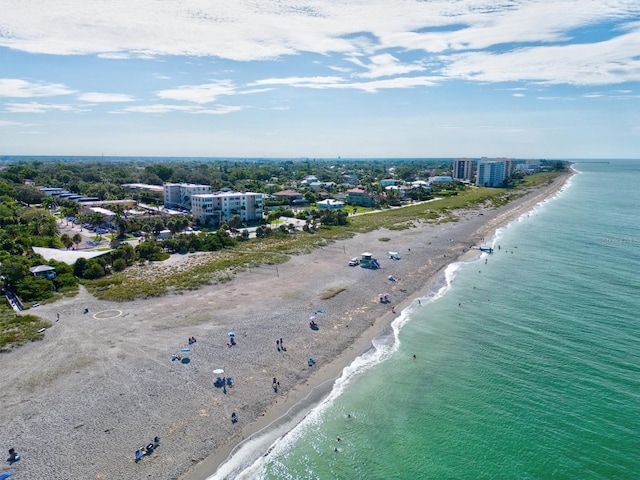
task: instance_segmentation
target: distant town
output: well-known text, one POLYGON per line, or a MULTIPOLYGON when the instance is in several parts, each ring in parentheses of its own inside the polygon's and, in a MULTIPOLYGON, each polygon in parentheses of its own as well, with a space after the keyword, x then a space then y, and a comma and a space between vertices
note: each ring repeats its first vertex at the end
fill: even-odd
POLYGON ((140 262, 162 260, 172 253, 219 250, 255 239, 298 232, 315 233, 318 229, 345 226, 356 215, 449 196, 456 196, 473 189, 508 189, 516 187, 528 175, 567 169, 568 162, 537 160, 524 161, 501 158, 434 160, 409 159, 405 160, 225 160, 207 161, 190 159, 165 161, 134 159, 115 161, 99 159, 8 159, 0 161, 0 257, 3 289, 11 307, 17 311, 30 302, 39 302, 77 288, 80 281, 100 279, 140 262))

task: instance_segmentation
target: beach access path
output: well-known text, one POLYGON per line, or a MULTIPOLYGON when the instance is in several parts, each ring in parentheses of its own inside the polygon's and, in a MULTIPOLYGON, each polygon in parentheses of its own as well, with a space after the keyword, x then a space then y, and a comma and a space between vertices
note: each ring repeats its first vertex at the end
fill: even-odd
MULTIPOLYGON (((492 236, 496 229, 530 210, 534 205, 557 192, 568 175, 502 207, 456 211, 459 221, 436 224, 418 223, 411 229, 393 231, 381 230, 359 235, 295 257, 277 267, 265 265, 236 274, 232 280, 191 291, 128 302, 99 301, 82 288, 78 295, 28 311, 52 322, 43 340, 0 354, 0 425, 0 448, 15 448, 23 458, 11 467, 16 477, 43 480, 62 478, 103 479, 176 479, 195 480, 207 478, 240 441, 268 425, 304 399, 310 409, 321 397, 308 398, 309 391, 320 384, 328 390, 343 368, 366 349, 411 300, 425 293, 448 264, 464 256, 477 256, 480 252, 469 248, 492 236), (382 269, 374 270, 346 266, 349 259, 367 251, 379 259, 382 269), (158 436, 161 442, 152 454, 136 462, 134 452, 158 436), (216 368, 233 378, 232 386, 222 389, 214 386, 216 368), (170 359, 187 347, 188 364, 170 359), (331 288, 344 290, 327 300, 320 297, 331 288), (396 262, 385 257, 388 251, 400 252, 402 259, 396 262), (379 293, 389 293, 390 304, 380 304, 379 293), (315 315, 319 330, 309 329, 309 319, 315 315), (229 332, 235 333, 236 345, 228 347, 229 332), (271 385, 274 376, 281 383, 276 393, 271 385), (282 338, 285 349, 277 348, 276 341, 282 338), (231 413, 236 412, 239 420, 232 424, 231 413), (313 357, 317 364, 308 366, 308 358, 313 357), (198 340, 189 346, 190 336, 198 340)), ((172 256, 169 260, 142 267, 139 274, 150 278, 195 264, 213 252, 172 256)))

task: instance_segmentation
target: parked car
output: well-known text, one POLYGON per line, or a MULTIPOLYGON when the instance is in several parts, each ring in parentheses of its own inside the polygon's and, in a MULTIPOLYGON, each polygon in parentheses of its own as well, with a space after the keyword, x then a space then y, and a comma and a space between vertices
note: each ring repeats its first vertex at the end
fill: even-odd
POLYGON ((359 260, 356 256, 355 258, 352 258, 348 263, 349 266, 358 266, 359 264, 359 260))

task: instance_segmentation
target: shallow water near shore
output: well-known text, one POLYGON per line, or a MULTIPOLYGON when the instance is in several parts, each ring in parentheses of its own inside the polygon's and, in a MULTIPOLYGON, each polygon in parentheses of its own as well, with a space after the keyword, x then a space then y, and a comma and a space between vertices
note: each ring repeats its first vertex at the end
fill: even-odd
POLYGON ((476 261, 450 266, 444 279, 412 304, 393 325, 393 331, 376 341, 375 347, 346 368, 327 400, 253 462, 237 458, 222 466, 216 478, 310 479, 469 478, 634 478, 640 470, 640 409, 640 337, 637 316, 639 310, 640 218, 635 210, 640 203, 640 161, 612 161, 608 163, 580 163, 575 166, 579 173, 561 193, 496 233, 493 252, 476 261))

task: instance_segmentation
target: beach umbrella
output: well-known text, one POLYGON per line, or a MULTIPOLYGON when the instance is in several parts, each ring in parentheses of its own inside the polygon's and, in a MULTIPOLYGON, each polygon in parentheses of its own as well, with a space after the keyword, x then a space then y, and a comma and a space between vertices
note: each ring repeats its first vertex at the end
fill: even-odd
POLYGON ((0 473, 0 480, 4 480, 12 476, 12 473, 10 472, 2 472, 4 473, 0 473))
POLYGON ((218 369, 216 369, 212 372, 215 374, 223 374, 224 372, 224 370, 220 368, 218 369))
POLYGON ((236 334, 233 332, 229 332, 228 335, 230 337, 234 337, 236 334))

